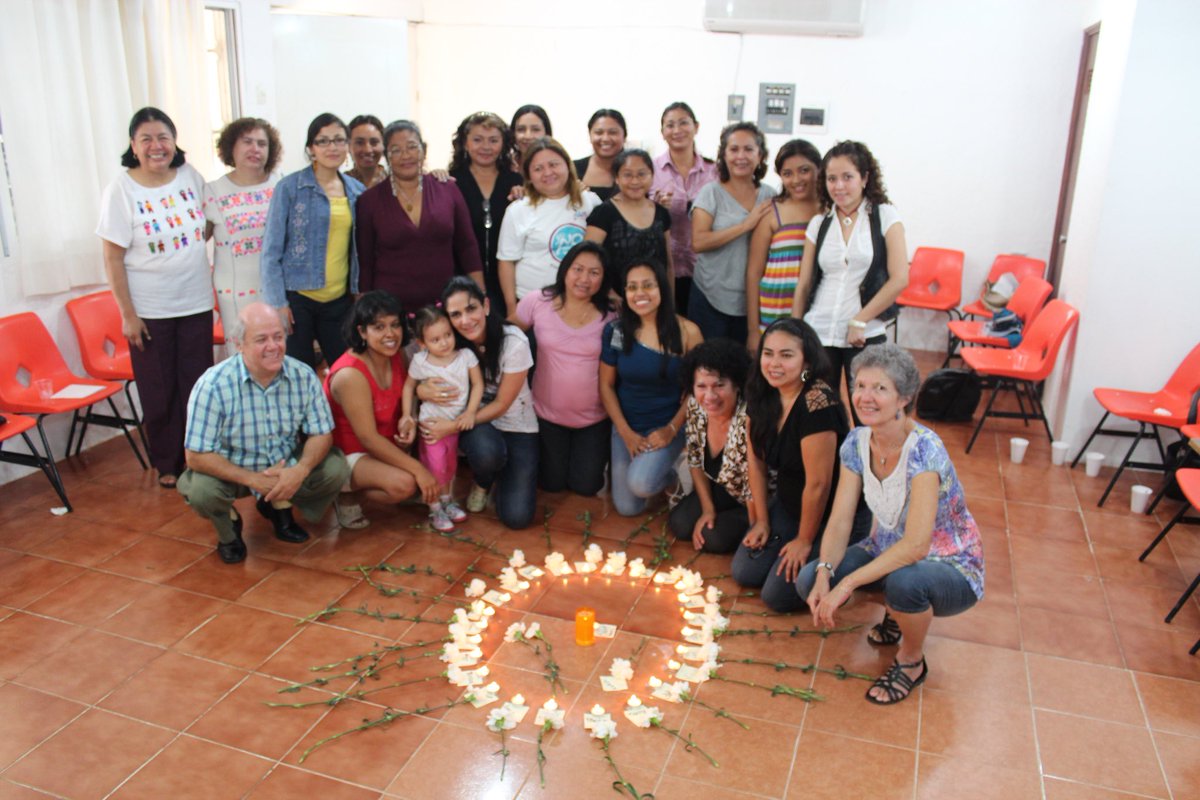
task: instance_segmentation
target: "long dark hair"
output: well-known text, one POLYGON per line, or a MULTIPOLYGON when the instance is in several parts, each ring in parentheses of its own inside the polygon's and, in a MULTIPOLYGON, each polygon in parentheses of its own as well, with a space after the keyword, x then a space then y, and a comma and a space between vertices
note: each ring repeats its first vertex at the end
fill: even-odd
POLYGON ((875 206, 890 203, 879 164, 870 150, 864 143, 848 140, 838 142, 827 152, 821 162, 818 177, 818 198, 824 209, 832 209, 834 204, 827 187, 826 181, 828 164, 835 157, 846 157, 853 163, 865 182, 864 197, 875 206))
POLYGON ((725 153, 729 139, 735 132, 746 132, 753 136, 760 154, 760 162, 756 168, 752 177, 754 185, 758 187, 767 171, 768 149, 764 133, 752 122, 744 121, 728 125, 721 131, 717 159, 718 174, 720 181, 727 182, 732 178, 725 157, 725 153))
POLYGON ((155 107, 144 107, 133 114, 129 126, 129 138, 131 143, 121 158, 121 166, 131 169, 138 167, 139 163, 133 151, 132 142, 137 130, 141 125, 152 122, 160 122, 164 124, 176 141, 175 148, 175 154, 168 167, 177 168, 186 162, 185 151, 178 147, 176 126, 166 113, 155 107))
POLYGON ((625 119, 622 113, 614 109, 606 108, 601 108, 594 112, 589 119, 587 125, 589 132, 596 122, 604 118, 610 118, 616 121, 621 129, 624 137, 627 137, 627 128, 625 119))
MULTIPOLYGON (((457 349, 469 348, 476 356, 480 362, 485 380, 489 382, 499 382, 501 374, 500 364, 505 334, 505 324, 500 313, 488 313, 485 317, 485 349, 482 353, 453 326, 457 349)), ((487 296, 474 280, 466 276, 460 275, 452 278, 447 284, 442 293, 442 303, 444 308, 448 307, 448 299, 456 294, 464 292, 482 305, 487 302, 487 296)))
MULTIPOLYGON (((784 144, 777 153, 774 164, 776 174, 781 175, 784 164, 791 157, 798 156, 812 163, 819 175, 822 162, 820 154, 816 147, 808 141, 803 139, 793 139, 784 144)), ((781 186, 781 191, 776 200, 789 200, 789 193, 786 186, 781 186)), ((819 199, 820 195, 819 187, 816 192, 819 199)), ((815 181, 818 176, 814 176, 815 181)))
POLYGON ((643 321, 631 308, 625 297, 625 289, 628 273, 635 268, 646 268, 652 270, 660 292, 660 304, 656 314, 656 327, 662 355, 660 377, 666 377, 671 355, 683 356, 683 346, 680 323, 676 315, 673 297, 666 268, 662 263, 647 258, 633 261, 622 269, 620 293, 626 301, 622 302, 618 323, 623 342, 623 352, 627 355, 631 354, 637 333, 643 321))
POLYGON ((495 129, 501 136, 501 151, 497 158, 496 167, 500 173, 512 171, 512 166, 514 147, 514 137, 511 130, 497 114, 481 111, 467 116, 459 125, 452 140, 452 155, 448 169, 452 172, 469 168, 471 161, 466 149, 466 144, 471 128, 478 126, 495 129))
POLYGON ((543 296, 562 301, 566 294, 565 279, 568 271, 578 257, 584 253, 591 253, 599 259, 602 270, 601 285, 591 298, 592 304, 604 315, 612 310, 609 294, 611 289, 609 275, 608 259, 602 246, 594 241, 583 240, 572 247, 564 256, 559 266, 554 284, 542 288, 543 296))
POLYGON ((778 389, 768 383, 762 373, 761 363, 763 346, 768 335, 779 331, 800 340, 805 372, 800 398, 796 402, 804 402, 803 396, 817 380, 830 381, 831 363, 816 332, 804 321, 791 317, 777 319, 767 327, 760 340, 754 367, 751 371, 746 390, 747 411, 751 421, 751 441, 758 458, 764 458, 778 434, 778 429, 782 411, 782 403, 778 389))
POLYGON ((545 136, 550 137, 553 135, 551 123, 547 113, 541 106, 534 104, 526 104, 518 108, 514 113, 509 128, 515 132, 517 121, 520 117, 531 113, 538 117, 541 121, 545 130, 545 136))

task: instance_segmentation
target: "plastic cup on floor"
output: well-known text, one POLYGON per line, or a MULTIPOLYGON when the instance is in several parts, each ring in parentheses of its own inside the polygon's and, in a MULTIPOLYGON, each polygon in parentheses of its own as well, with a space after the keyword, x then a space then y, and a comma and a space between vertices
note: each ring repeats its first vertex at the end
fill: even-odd
POLYGON ((1098 477, 1101 467, 1104 463, 1106 459, 1106 454, 1094 451, 1086 453, 1085 457, 1086 463, 1086 474, 1090 477, 1098 477))
POLYGON ((1069 444, 1064 441, 1054 441, 1051 446, 1051 456, 1053 465, 1062 465, 1066 462, 1069 448, 1069 444))
POLYGON ((1012 437, 1010 440, 1010 457, 1012 462, 1016 464, 1022 463, 1029 444, 1029 440, 1021 437, 1012 437))
POLYGON ((1145 514, 1153 493, 1151 487, 1140 485, 1134 485, 1131 489, 1131 494, 1130 507, 1132 512, 1136 514, 1145 514))

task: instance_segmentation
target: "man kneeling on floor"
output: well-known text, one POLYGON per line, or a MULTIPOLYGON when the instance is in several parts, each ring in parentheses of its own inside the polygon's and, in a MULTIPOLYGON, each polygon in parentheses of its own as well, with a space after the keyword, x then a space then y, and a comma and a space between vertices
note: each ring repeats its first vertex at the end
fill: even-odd
POLYGON ((195 385, 189 399, 185 443, 187 469, 178 479, 178 490, 199 515, 212 521, 218 535, 217 553, 226 564, 238 563, 247 557, 242 535, 242 521, 233 506, 235 499, 254 493, 258 512, 271 522, 277 539, 296 544, 308 540, 308 534, 292 517, 293 503, 309 521, 316 521, 326 511, 349 476, 349 466, 339 450, 331 448, 334 423, 318 377, 308 365, 286 356, 286 335, 277 311, 264 303, 254 303, 242 310, 232 336, 240 353, 207 370, 195 385))

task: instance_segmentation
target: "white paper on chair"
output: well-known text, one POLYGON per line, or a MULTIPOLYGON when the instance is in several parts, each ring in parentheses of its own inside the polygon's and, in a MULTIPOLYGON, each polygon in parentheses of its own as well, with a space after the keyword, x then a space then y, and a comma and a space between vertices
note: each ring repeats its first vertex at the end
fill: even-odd
POLYGON ((105 387, 94 385, 70 384, 52 395, 50 399, 78 399, 87 397, 100 391, 105 387))

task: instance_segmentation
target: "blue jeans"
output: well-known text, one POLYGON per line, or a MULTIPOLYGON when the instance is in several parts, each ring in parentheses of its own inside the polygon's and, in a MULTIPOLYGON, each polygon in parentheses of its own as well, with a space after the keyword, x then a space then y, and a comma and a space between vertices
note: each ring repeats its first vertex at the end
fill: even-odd
MULTIPOLYGON (((768 508, 770 532, 766 545, 756 550, 740 544, 732 560, 731 575, 742 586, 761 587, 761 599, 771 610, 778 612, 791 612, 803 607, 807 592, 799 594, 795 585, 779 572, 779 555, 784 545, 793 540, 798 533, 799 518, 792 516, 777 497, 773 497, 768 508)), ((870 532, 872 516, 863 502, 859 507, 853 525, 850 540, 851 544, 860 541, 870 532)), ((818 560, 824 530, 819 530, 805 558, 805 570, 818 560)))
MULTIPOLYGON (((954 567, 944 562, 925 559, 888 573, 874 586, 883 588, 887 608, 900 613, 913 614, 920 613, 932 607, 934 616, 954 616, 972 607, 978 600, 966 578, 954 567)), ((842 578, 875 559, 861 547, 851 546, 847 550, 830 584, 836 586, 842 578)), ((799 597, 807 598, 815 581, 815 561, 805 564, 796 579, 796 592, 799 597)))
POLYGON ((488 422, 460 434, 459 445, 466 457, 476 482, 485 489, 489 489, 495 484, 495 507, 500 520, 507 528, 518 529, 529 527, 535 515, 538 465, 538 437, 536 433, 516 433, 499 431, 488 422))
POLYGON ((716 338, 727 338, 744 345, 747 339, 747 319, 745 315, 737 316, 726 314, 713 307, 699 288, 693 287, 690 293, 688 318, 699 327, 706 342, 716 338))
POLYGON ((647 500, 672 485, 674 477, 673 467, 685 443, 684 431, 681 429, 667 447, 640 454, 632 458, 620 435, 614 425, 611 437, 611 491, 613 503, 618 513, 624 516, 633 516, 642 512, 647 504, 647 500))

